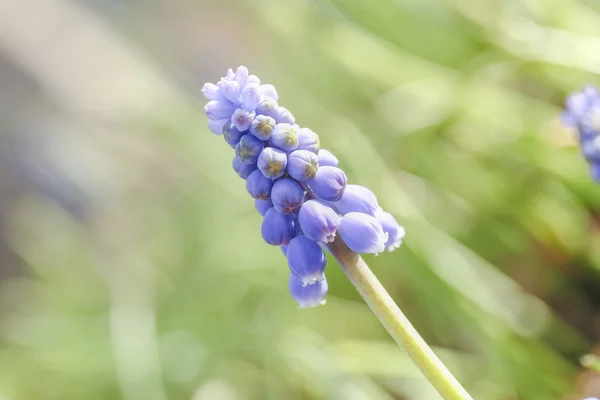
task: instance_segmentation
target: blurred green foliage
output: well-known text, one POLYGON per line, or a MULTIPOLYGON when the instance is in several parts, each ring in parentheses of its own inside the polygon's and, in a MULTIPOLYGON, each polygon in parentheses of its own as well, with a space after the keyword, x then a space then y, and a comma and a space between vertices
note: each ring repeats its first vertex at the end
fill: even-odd
POLYGON ((193 110, 175 108, 149 119, 130 118, 132 134, 155 151, 136 150, 137 158, 125 151, 110 153, 122 166, 110 179, 119 182, 119 191, 100 196, 90 216, 82 223, 43 197, 28 196, 12 209, 6 226, 11 247, 26 264, 24 276, 3 280, 0 293, 0 399, 114 399, 318 399, 371 400, 439 398, 390 339, 332 259, 327 268, 330 291, 326 307, 299 311, 287 292, 287 267, 280 251, 263 243, 259 234, 260 218, 230 165, 231 149, 206 129, 199 92, 202 81, 216 81, 228 68, 242 64, 278 89, 281 103, 293 112, 300 124, 319 132, 322 146, 336 153, 351 182, 367 185, 407 229, 407 239, 400 251, 365 258, 409 318, 476 399, 580 399, 594 387, 595 375, 582 375, 579 357, 593 350, 597 338, 600 303, 600 237, 595 209, 600 209, 600 189, 591 180, 570 132, 560 126, 558 117, 565 94, 594 79, 600 65, 595 52, 600 39, 600 7, 592 2, 564 0, 486 1, 450 0, 286 0, 126 3, 116 10, 95 10, 130 39, 145 47, 173 80, 198 103, 193 110))

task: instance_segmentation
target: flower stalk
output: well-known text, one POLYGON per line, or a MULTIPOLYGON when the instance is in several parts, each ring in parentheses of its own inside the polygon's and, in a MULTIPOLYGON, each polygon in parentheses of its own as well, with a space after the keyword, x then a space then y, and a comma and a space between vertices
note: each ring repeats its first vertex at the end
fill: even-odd
POLYGON ((445 400, 472 400, 472 398, 435 354, 419 334, 399 308, 359 254, 352 252, 342 239, 338 236, 328 247, 352 283, 391 336, 409 356, 424 375, 445 400))

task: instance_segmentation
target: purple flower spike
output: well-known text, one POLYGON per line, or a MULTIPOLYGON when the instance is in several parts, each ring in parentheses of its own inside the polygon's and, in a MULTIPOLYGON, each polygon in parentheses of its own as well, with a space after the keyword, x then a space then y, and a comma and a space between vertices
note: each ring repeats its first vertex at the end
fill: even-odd
POLYGON ((224 126, 222 132, 225 140, 231 147, 235 149, 240 140, 245 133, 238 130, 232 122, 228 121, 224 126))
POLYGON ((248 177, 246 183, 246 188, 249 194, 255 199, 261 199, 265 200, 270 199, 271 191, 274 182, 270 179, 265 177, 259 169, 252 171, 248 177))
POLYGON ((405 230, 402 226, 401 227, 393 216, 393 215, 380 209, 376 212, 376 219, 380 222, 385 233, 388 234, 388 239, 385 245, 385 249, 391 252, 392 251, 400 247, 405 236, 405 230))
POLYGON ((242 100, 243 108, 249 111, 254 111, 260 102, 261 98, 259 92, 259 84, 255 83, 250 83, 243 89, 242 94, 242 100))
POLYGON ((276 125, 272 133, 270 141, 273 146, 278 148, 286 152, 290 152, 294 150, 298 147, 298 141, 297 132, 296 128, 292 125, 284 123, 281 123, 276 125))
POLYGON ((251 124, 255 117, 255 113, 241 108, 237 108, 233 113, 231 117, 231 121, 233 122, 235 126, 238 130, 243 131, 248 130, 251 124))
POLYGON ((344 193, 347 181, 346 175, 340 168, 326 166, 319 168, 314 178, 308 181, 311 190, 320 198, 327 201, 339 201, 344 193))
POLYGON ((298 183, 292 179, 285 178, 277 180, 273 186, 271 193, 271 198, 274 208, 279 212, 283 214, 292 214, 298 212, 305 199, 304 191, 298 183))
POLYGON ((307 200, 302 206, 299 213, 299 223, 306 237, 316 242, 323 242, 328 243, 334 240, 341 218, 333 209, 315 200, 307 200))
POLYGON ((325 255, 319 245, 305 236, 301 235, 294 238, 290 241, 287 250, 288 265, 292 273, 300 279, 303 285, 312 285, 319 281, 324 280, 324 271, 327 261, 325 255))
POLYGON ((315 154, 307 150, 295 150, 288 156, 287 172, 290 176, 300 182, 305 182, 315 177, 318 169, 318 156, 315 154))
POLYGON ((243 162, 249 164, 255 164, 263 148, 263 143, 258 139, 253 136, 249 135, 243 135, 235 148, 235 153, 238 158, 243 162))
POLYGON ((343 216, 338 229, 338 233, 351 250, 357 253, 372 253, 376 255, 384 251, 388 239, 388 235, 383 230, 381 223, 374 217, 367 214, 355 212, 351 212, 343 216))
POLYGON ((293 218, 288 215, 283 215, 277 212, 274 208, 270 208, 265 213, 261 227, 261 233, 264 240, 269 244, 277 246, 287 244, 291 241, 294 236, 294 227, 293 218))
POLYGON ((207 103, 204 109, 207 116, 210 120, 220 120, 230 118, 234 112, 236 107, 231 103, 227 101, 218 101, 214 100, 207 103))
POLYGON ((324 149, 320 149, 318 153, 318 156, 319 166, 331 166, 336 167, 340 164, 339 163, 338 159, 330 152, 329 151, 324 149))
POLYGON ((255 170, 257 169, 257 165, 255 164, 247 164, 243 162, 236 156, 233 159, 232 164, 233 168, 239 176, 243 179, 247 179, 250 174, 255 170))
POLYGON ((275 179, 282 177, 285 173, 287 162, 287 155, 283 151, 270 147, 265 147, 259 155, 257 162, 258 167, 266 178, 275 179))
POLYGON ((300 128, 297 133, 298 139, 298 145, 297 149, 302 150, 307 150, 313 152, 314 154, 318 154, 320 147, 320 143, 319 138, 317 134, 311 130, 307 128, 300 128))
POLYGON ((273 207, 271 200, 255 199, 255 206, 256 210, 260 213, 261 216, 264 216, 269 209, 273 207))
POLYGON ((269 140, 271 136, 276 124, 275 120, 271 117, 263 115, 258 115, 253 121, 249 129, 251 134, 259 139, 264 141, 269 140))
POLYGON ((328 290, 328 285, 326 279, 319 281, 312 285, 305 286, 301 280, 293 274, 291 274, 289 280, 289 291, 298 304, 300 308, 313 308, 326 304, 325 296, 328 290))
POLYGON ((349 184, 347 185, 343 195, 339 201, 335 205, 338 210, 341 214, 346 214, 352 212, 358 212, 368 214, 374 216, 379 207, 377 199, 374 193, 365 187, 358 185, 349 184))
MULTIPOLYGON (((320 148, 319 136, 309 128, 300 128, 293 114, 278 103, 279 97, 274 85, 262 84, 257 75, 250 75, 246 67, 240 66, 235 71, 231 69, 216 83, 206 83, 201 91, 208 100, 205 106, 209 130, 218 135, 222 134, 226 142, 236 150, 232 165, 237 174, 246 181, 246 189, 254 200, 255 209, 262 215, 261 235, 267 243, 278 246, 286 257, 291 274, 289 288, 291 294, 301 307, 313 307, 323 304, 328 287, 324 272, 328 247, 338 234, 354 252, 376 254, 385 250, 391 251, 401 245, 405 232, 391 214, 385 212, 378 206, 376 196, 369 190, 359 185, 347 185, 347 176, 338 166, 338 159, 330 152, 320 148)), ((600 95, 595 88, 584 88, 581 92, 568 100, 564 119, 579 129, 584 154, 590 160, 592 176, 600 182, 600 143, 596 143, 596 136, 600 137, 600 95)))
POLYGON ((257 115, 265 115, 273 118, 277 118, 279 114, 279 107, 277 103, 274 99, 268 97, 263 99, 262 99, 258 106, 256 107, 255 111, 257 115))

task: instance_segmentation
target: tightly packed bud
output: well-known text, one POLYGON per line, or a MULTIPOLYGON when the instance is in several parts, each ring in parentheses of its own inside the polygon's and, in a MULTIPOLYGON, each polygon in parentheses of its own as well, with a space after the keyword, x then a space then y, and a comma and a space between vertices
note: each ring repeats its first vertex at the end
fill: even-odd
POLYGON ((310 307, 312 308, 326 304, 325 296, 328 290, 328 285, 326 279, 319 281, 312 285, 305 285, 298 277, 291 273, 289 280, 289 291, 298 304, 300 308, 306 308, 310 307))
POLYGON ((218 101, 214 100, 209 102, 205 107, 205 111, 207 116, 210 120, 218 120, 227 119, 231 118, 234 111, 236 107, 232 104, 226 101, 218 101))
POLYGON ((318 160, 319 166, 328 166, 337 167, 339 163, 338 159, 330 152, 328 150, 324 149, 320 149, 318 153, 318 160))
POLYGON ((275 127, 276 123, 274 119, 268 116, 262 115, 258 115, 254 120, 250 126, 249 131, 253 135, 257 138, 264 141, 269 140, 275 127))
MULTIPOLYGON (((263 217, 260 233, 267 244, 279 246, 286 257, 291 274, 289 288, 291 294, 301 307, 312 307, 324 304, 328 287, 324 274, 327 246, 338 234, 354 252, 378 254, 385 249, 390 251, 400 246, 404 237, 404 230, 391 215, 380 209, 375 194, 359 185, 347 185, 346 175, 338 166, 338 159, 327 150, 321 149, 318 135, 310 129, 298 126, 292 112, 278 104, 279 96, 274 86, 262 83, 255 75, 250 75, 246 67, 239 66, 234 73, 230 68, 217 84, 206 83, 201 91, 209 101, 205 107, 209 130, 218 135, 223 134, 225 141, 236 151, 231 165, 237 174, 246 181, 246 189, 255 202, 255 208, 263 217)), ((593 93, 589 92, 572 100, 572 114, 578 116, 580 125, 591 131, 597 127, 595 117, 590 113, 586 114, 588 99, 593 93)), ((584 152, 590 160, 600 160, 595 140, 586 144, 584 152)), ((595 170, 600 179, 600 161, 595 170)))
POLYGON ((290 111, 285 108, 280 106, 277 118, 277 123, 285 123, 293 125, 295 124, 295 118, 290 111))
POLYGON ((268 147, 263 149, 258 158, 257 163, 258 167, 265 177, 272 179, 276 179, 282 177, 285 172, 287 164, 287 155, 283 151, 270 147, 268 147))
POLYGON ((377 255, 385 250, 385 245, 388 240, 388 235, 385 233, 381 224, 377 219, 370 215, 356 212, 351 212, 342 217, 338 230, 341 237, 351 250, 357 253, 373 253, 377 255))
POLYGON ((388 212, 383 211, 382 209, 378 209, 376 213, 376 217, 381 225, 384 232, 388 235, 388 239, 385 243, 385 249, 391 252, 392 251, 400 247, 404 238, 405 234, 405 229, 399 225, 393 216, 388 212))
POLYGON ((222 129, 222 133, 225 140, 234 150, 244 134, 241 130, 240 132, 231 121, 225 123, 222 129))
POLYGON ((257 169, 257 165, 255 164, 249 164, 243 163, 236 155, 233 159, 232 164, 233 168, 238 175, 243 179, 247 179, 250 174, 255 170, 257 169))
POLYGON ((273 146, 278 148, 286 152, 290 152, 294 150, 298 147, 298 143, 297 130, 293 125, 285 123, 280 123, 275 126, 270 141, 273 146))
POLYGON ((326 258, 324 253, 320 246, 315 242, 309 239, 303 234, 292 239, 288 244, 287 253, 288 265, 292 274, 296 275, 305 285, 311 285, 324 279, 324 271, 326 263, 326 258))
POLYGON ((243 131, 247 130, 250 126, 255 117, 255 113, 241 108, 237 108, 234 112, 231 119, 235 126, 238 130, 243 131))
POLYGON ((315 177, 317 171, 319 166, 318 161, 318 156, 312 152, 307 150, 295 150, 288 156, 287 172, 291 177, 300 182, 305 182, 315 177))
POLYGON ((347 179, 345 174, 340 168, 326 166, 324 167, 320 167, 317 171, 314 178, 308 181, 311 190, 320 198, 327 201, 333 201, 335 202, 340 200, 345 190, 347 179))
POLYGON ((257 169, 251 172, 246 181, 246 188, 251 197, 255 199, 261 199, 265 200, 270 199, 273 182, 272 180, 264 176, 260 170, 257 169))
POLYGON ((238 158, 243 162, 249 164, 255 164, 259 155, 263 148, 263 143, 258 139, 253 136, 245 134, 247 135, 242 136, 235 148, 235 153, 238 158))
POLYGON ((269 244, 277 246, 280 245, 288 244, 294 236, 294 225, 293 218, 288 215, 283 215, 277 212, 274 208, 270 208, 266 212, 264 216, 261 228, 262 238, 269 244))
POLYGON ((374 216, 379 207, 377 199, 374 193, 365 187, 358 185, 348 184, 340 200, 336 204, 337 210, 342 214, 346 214, 352 212, 358 212, 368 214, 374 216))
POLYGON ((271 200, 257 199, 255 199, 255 206, 256 210, 260 213, 261 216, 264 216, 269 209, 273 207, 271 200))
POLYGON ((305 199, 304 190, 295 180, 287 178, 277 180, 273 186, 271 194, 271 198, 274 208, 279 212, 283 214, 292 214, 298 212, 305 199))
POLYGON ((337 212, 331 208, 315 200, 307 200, 302 206, 299 213, 299 223, 305 236, 314 241, 328 243, 333 241, 341 219, 337 212))
POLYGON ((298 141, 298 145, 297 150, 307 150, 315 154, 318 154, 320 147, 320 143, 319 138, 317 134, 311 130, 307 128, 300 128, 297 133, 298 141))
POLYGON ((274 119, 278 117, 279 113, 279 107, 276 100, 272 98, 267 97, 259 103, 255 110, 257 114, 268 116, 274 119))

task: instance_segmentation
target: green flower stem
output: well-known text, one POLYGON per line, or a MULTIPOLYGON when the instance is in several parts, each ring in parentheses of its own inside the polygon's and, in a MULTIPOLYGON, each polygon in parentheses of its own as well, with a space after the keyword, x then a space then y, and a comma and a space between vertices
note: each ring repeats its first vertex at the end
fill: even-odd
POLYGON ((335 241, 329 244, 329 248, 350 280, 392 337, 400 345, 443 398, 447 400, 472 400, 471 397, 434 353, 418 333, 407 318, 402 312, 361 257, 349 249, 342 239, 338 236, 335 241))

